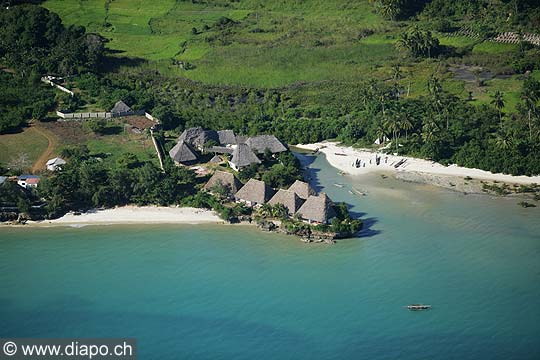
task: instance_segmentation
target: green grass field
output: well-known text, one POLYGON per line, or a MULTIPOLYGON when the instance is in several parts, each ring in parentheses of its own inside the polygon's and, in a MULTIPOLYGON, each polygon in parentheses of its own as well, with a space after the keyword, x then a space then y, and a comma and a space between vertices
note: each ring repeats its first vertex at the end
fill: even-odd
MULTIPOLYGON (((166 76, 185 77, 209 84, 250 86, 263 88, 288 86, 295 83, 344 82, 353 83, 375 77, 386 79, 390 77, 392 65, 399 62, 406 70, 400 84, 409 89, 412 97, 426 95, 426 80, 434 74, 445 78, 445 88, 460 97, 466 97, 471 90, 479 103, 489 102, 489 94, 499 90, 507 95, 508 110, 514 110, 521 81, 515 78, 489 81, 484 88, 479 89, 466 82, 451 79, 444 67, 429 59, 414 63, 402 58, 393 45, 406 24, 386 21, 376 14, 367 0, 356 1, 336 0, 331 2, 319 0, 287 1, 244 0, 236 2, 225 0, 208 0, 196 4, 189 0, 158 0, 154 1, 132 0, 46 0, 44 6, 58 13, 66 24, 78 24, 86 26, 89 31, 97 32, 109 39, 108 47, 116 52, 114 56, 121 56, 146 59, 140 66, 158 70, 166 76), (183 69, 173 64, 172 59, 191 64, 191 69, 183 69), (219 22, 226 17, 233 22, 219 22)), ((449 36, 437 32, 441 44, 454 47, 472 49, 472 56, 504 55, 517 51, 516 45, 485 42, 461 36, 449 36)))
POLYGON ((44 151, 48 145, 48 139, 35 130, 35 128, 30 127, 24 129, 22 132, 13 134, 6 134, 0 135, 0 164, 8 165, 16 159, 22 159, 21 155, 26 161, 28 169, 44 151))

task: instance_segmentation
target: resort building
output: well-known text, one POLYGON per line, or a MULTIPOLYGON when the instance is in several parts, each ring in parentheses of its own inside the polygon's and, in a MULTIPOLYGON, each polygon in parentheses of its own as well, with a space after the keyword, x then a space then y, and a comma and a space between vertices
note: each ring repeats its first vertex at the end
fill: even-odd
POLYGON ((261 205, 267 202, 271 198, 274 193, 273 189, 266 185, 263 181, 251 179, 235 194, 235 198, 237 202, 242 202, 251 207, 261 205))
POLYGON ((110 112, 114 115, 117 116, 131 113, 132 111, 132 109, 125 103, 121 100, 117 102, 116 102, 110 112))
POLYGON ((223 146, 232 145, 236 144, 236 137, 233 130, 220 130, 218 131, 217 131, 219 142, 219 144, 223 146))
POLYGON ((234 152, 234 148, 226 146, 212 146, 207 149, 207 152, 211 153, 222 154, 231 154, 234 152))
POLYGON ((287 148, 273 135, 257 135, 259 136, 250 137, 246 140, 246 144, 251 148, 253 152, 258 153, 264 153, 267 149, 273 154, 287 151, 287 148))
POLYGON ((212 142, 217 145, 219 141, 218 133, 213 130, 205 130, 201 127, 195 127, 184 130, 178 139, 178 142, 183 141, 188 144, 194 147, 200 151, 204 151, 206 143, 212 142))
POLYGON ((205 185, 204 189, 212 193, 218 186, 222 186, 224 188, 228 195, 235 195, 242 186, 242 183, 231 173, 217 170, 205 185))
POLYGON ((273 205, 280 204, 284 205, 287 209, 290 215, 295 214, 302 205, 303 201, 297 194, 289 190, 279 189, 277 193, 268 201, 268 204, 273 205))
POLYGON ((195 152, 190 145, 185 142, 181 140, 168 152, 170 156, 174 161, 176 165, 189 165, 195 162, 198 158, 195 152))
POLYGON ((307 183, 302 181, 296 180, 289 188, 288 190, 297 194, 301 199, 305 200, 310 196, 317 195, 317 192, 307 183))
POLYGON ((27 189, 30 188, 36 188, 38 185, 40 181, 40 177, 35 175, 21 175, 17 177, 17 184, 22 187, 27 189))
POLYGON ((246 167, 254 163, 260 164, 261 162, 248 145, 244 143, 241 143, 237 145, 232 154, 232 158, 230 162, 229 161, 230 165, 234 170, 239 171, 241 168, 246 167))
POLYGON ((46 166, 47 170, 52 171, 61 170, 61 166, 66 164, 66 161, 61 158, 57 157, 47 161, 46 166))
POLYGON ((319 194, 321 195, 315 196, 309 196, 305 202, 296 213, 302 218, 310 223, 326 224, 329 223, 332 218, 335 217, 335 213, 333 209, 333 204, 329 197, 324 193, 319 194))

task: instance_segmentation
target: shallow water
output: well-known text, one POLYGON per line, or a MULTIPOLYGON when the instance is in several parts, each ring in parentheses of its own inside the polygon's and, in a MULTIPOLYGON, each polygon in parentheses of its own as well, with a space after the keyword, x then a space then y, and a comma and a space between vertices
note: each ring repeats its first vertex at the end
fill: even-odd
POLYGON ((399 359, 540 359, 540 209, 521 209, 515 200, 463 195, 423 185, 410 184, 374 175, 359 177, 340 176, 322 157, 302 157, 316 186, 335 200, 354 204, 352 210, 366 218, 366 228, 359 238, 342 241, 333 246, 304 244, 294 238, 260 232, 249 226, 91 226, 80 228, 25 228, 1 229, 0 237, 0 337, 137 337, 140 357, 146 359, 399 359), (402 306, 416 302, 431 303, 432 311, 410 312, 402 306), (352 195, 347 191, 353 187, 368 192, 368 196, 352 195))

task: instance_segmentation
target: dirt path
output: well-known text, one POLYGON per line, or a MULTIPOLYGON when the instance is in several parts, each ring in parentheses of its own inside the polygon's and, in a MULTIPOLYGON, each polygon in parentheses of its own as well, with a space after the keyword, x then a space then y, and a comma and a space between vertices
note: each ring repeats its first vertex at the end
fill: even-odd
POLYGON ((58 140, 57 136, 47 129, 43 128, 39 123, 35 123, 31 125, 37 132, 45 137, 48 141, 48 145, 46 150, 40 155, 31 168, 31 172, 35 173, 41 170, 45 169, 47 161, 52 157, 53 153, 56 148, 58 144, 58 140))

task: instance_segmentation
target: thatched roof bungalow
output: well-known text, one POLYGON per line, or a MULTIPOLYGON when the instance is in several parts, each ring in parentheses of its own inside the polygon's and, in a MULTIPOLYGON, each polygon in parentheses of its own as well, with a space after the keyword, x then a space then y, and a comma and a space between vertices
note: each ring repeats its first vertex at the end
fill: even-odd
POLYGON ((302 181, 296 180, 289 188, 288 190, 293 192, 297 194, 300 198, 305 200, 310 196, 316 196, 317 192, 307 183, 302 181))
POLYGON ((262 181, 254 179, 250 179, 235 195, 235 200, 246 203, 248 206, 252 206, 261 205, 269 201, 274 193, 274 191, 262 181))
POLYGON ((110 112, 114 114, 119 114, 128 113, 132 111, 132 109, 125 103, 121 100, 117 102, 116 102, 110 112))
POLYGON ((187 165, 195 162, 198 158, 195 152, 191 146, 187 143, 181 139, 169 152, 170 157, 174 160, 177 165, 180 164, 187 165))
POLYGON ((224 146, 227 145, 231 145, 236 144, 236 138, 235 134, 233 130, 220 130, 218 131, 217 131, 219 142, 219 144, 224 146))
POLYGON ((231 173, 217 170, 205 185, 203 188, 211 193, 216 186, 223 186, 227 190, 228 194, 232 195, 236 194, 241 187, 242 187, 242 183, 231 173))
POLYGON ((289 214, 294 215, 297 211, 302 205, 303 201, 297 194, 293 192, 288 190, 280 189, 267 203, 271 205, 281 204, 285 206, 288 210, 289 214))
POLYGON ((273 154, 283 152, 288 149, 273 135, 257 135, 259 136, 250 137, 246 140, 246 144, 256 153, 264 153, 266 149, 269 149, 273 154))
POLYGON ((237 171, 244 167, 248 166, 254 163, 260 164, 261 162, 257 156, 253 152, 250 147, 246 144, 238 144, 236 148, 234 149, 230 163, 232 168, 237 171))
POLYGON ((333 208, 333 204, 329 197, 324 193, 319 194, 321 195, 315 196, 309 196, 307 199, 297 212, 298 215, 303 219, 311 223, 318 223, 325 224, 329 222, 335 216, 335 212, 333 208))
POLYGON ((208 142, 212 141, 216 144, 219 144, 219 140, 218 133, 213 130, 205 130, 201 127, 195 127, 184 130, 180 136, 179 135, 178 141, 184 141, 190 145, 202 151, 208 142))

